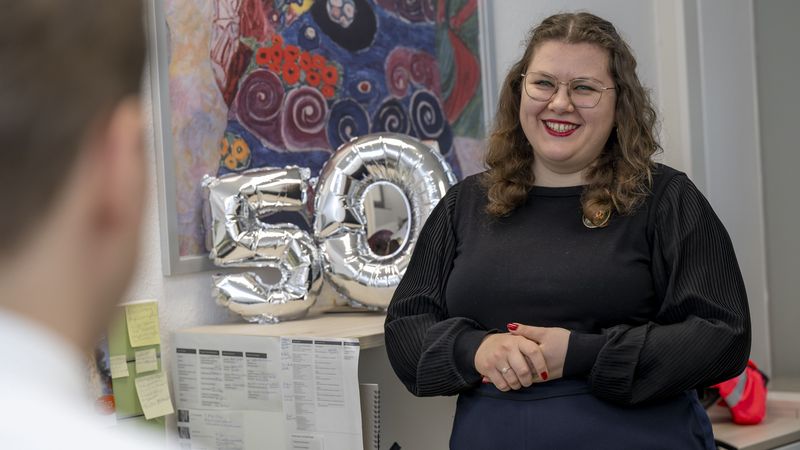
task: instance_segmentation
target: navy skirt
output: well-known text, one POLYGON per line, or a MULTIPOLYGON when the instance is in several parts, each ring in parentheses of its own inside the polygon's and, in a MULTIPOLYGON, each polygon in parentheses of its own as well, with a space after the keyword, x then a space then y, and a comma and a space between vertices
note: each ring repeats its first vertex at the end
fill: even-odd
POLYGON ((492 449, 541 449, 546 450, 613 449, 716 450, 710 422, 694 391, 688 391, 671 399, 641 406, 623 407, 603 401, 592 395, 585 381, 563 379, 503 393, 489 383, 459 396, 450 442, 451 449, 487 450, 492 449))

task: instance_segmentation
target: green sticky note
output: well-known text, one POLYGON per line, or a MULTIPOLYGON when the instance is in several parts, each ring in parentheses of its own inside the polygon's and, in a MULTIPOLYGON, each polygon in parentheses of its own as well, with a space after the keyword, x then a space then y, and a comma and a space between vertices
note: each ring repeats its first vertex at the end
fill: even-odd
POLYGON ((136 373, 139 374, 154 371, 158 369, 158 365, 156 349, 151 347, 143 350, 135 350, 135 365, 136 373))
POLYGON ((127 325, 130 343, 132 347, 139 347, 151 345, 160 344, 160 340, 157 302, 152 302, 140 303, 125 306, 127 325))
POLYGON ((112 379, 128 377, 129 375, 127 363, 127 357, 124 353, 123 355, 116 355, 110 357, 110 367, 112 379))
POLYGON ((174 412, 168 387, 166 375, 163 371, 154 374, 137 377, 135 383, 138 398, 145 416, 148 420, 154 418, 163 416, 174 412))

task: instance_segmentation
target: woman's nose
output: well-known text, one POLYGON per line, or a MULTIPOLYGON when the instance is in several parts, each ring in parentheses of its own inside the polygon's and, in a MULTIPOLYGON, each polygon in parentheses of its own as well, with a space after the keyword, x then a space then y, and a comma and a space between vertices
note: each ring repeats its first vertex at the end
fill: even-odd
POLYGON ((561 85, 550 100, 548 107, 551 111, 559 113, 574 111, 574 107, 569 96, 569 86, 561 85))

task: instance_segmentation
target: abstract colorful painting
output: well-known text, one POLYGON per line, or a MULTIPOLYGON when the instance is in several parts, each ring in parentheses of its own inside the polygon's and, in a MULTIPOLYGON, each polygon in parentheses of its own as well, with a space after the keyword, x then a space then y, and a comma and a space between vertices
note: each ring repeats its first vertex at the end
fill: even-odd
POLYGON ((434 140, 459 177, 480 171, 485 124, 479 46, 478 0, 215 0, 204 2, 189 0, 165 0, 165 17, 169 30, 169 80, 180 256, 204 253, 199 184, 204 173, 219 175, 259 167, 293 165, 309 167, 315 175, 336 148, 353 137, 376 132, 401 132, 426 140, 434 140))

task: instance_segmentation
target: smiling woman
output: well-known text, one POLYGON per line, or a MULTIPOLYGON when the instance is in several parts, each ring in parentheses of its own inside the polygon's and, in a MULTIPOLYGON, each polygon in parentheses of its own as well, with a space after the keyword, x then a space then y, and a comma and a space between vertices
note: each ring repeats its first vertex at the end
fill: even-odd
POLYGON ((451 448, 584 449, 609 448, 714 449, 711 425, 693 390, 736 376, 746 365, 750 342, 750 321, 744 286, 729 236, 704 197, 684 174, 651 160, 657 149, 654 108, 636 73, 636 60, 612 24, 587 12, 551 16, 532 30, 525 54, 510 69, 503 86, 487 158, 488 170, 454 185, 435 208, 420 235, 413 256, 388 308, 385 332, 386 350, 395 372, 411 392, 419 396, 460 394, 450 441, 451 448))
POLYGON ((525 135, 532 146, 534 155, 533 174, 537 184, 545 186, 572 186, 582 184, 583 169, 598 158, 604 148, 614 126, 616 97, 613 90, 603 96, 603 85, 613 85, 613 80, 608 68, 608 52, 596 45, 587 43, 569 44, 563 42, 549 41, 539 45, 526 70, 525 89, 521 89, 519 120, 525 135), (568 80, 566 89, 559 89, 559 78, 568 80), (551 91, 549 96, 542 101, 539 95, 551 91), (535 98, 529 94, 534 90, 535 98), (538 75, 544 73, 554 75, 538 75))
POLYGON ((487 187, 490 200, 487 211, 496 218, 507 215, 527 199, 527 193, 533 185, 550 185, 556 181, 547 177, 553 173, 573 172, 572 185, 577 180, 588 185, 581 202, 585 220, 596 226, 603 226, 613 212, 624 215, 633 212, 646 196, 652 179, 652 156, 661 150, 656 135, 656 113, 646 89, 642 86, 636 73, 637 63, 628 45, 608 22, 594 22, 591 14, 551 16, 532 32, 525 53, 510 70, 502 86, 494 128, 489 141, 486 162, 489 170, 482 182, 487 187), (536 140, 543 146, 546 139, 539 140, 537 134, 557 138, 562 126, 583 125, 582 118, 591 118, 601 128, 598 117, 610 118, 612 124, 608 132, 593 133, 597 156, 597 145, 607 150, 578 176, 574 173, 584 159, 572 159, 559 168, 535 162, 536 140), (601 94, 592 96, 598 102, 591 108, 572 93, 592 88, 587 83, 578 83, 582 79, 591 79, 601 94), (553 83, 552 94, 545 102, 525 84, 532 80, 538 85, 553 83), (543 72, 546 80, 532 78, 531 72, 543 72), (566 83, 569 89, 556 89, 566 83), (547 135, 547 128, 556 133, 547 135))

